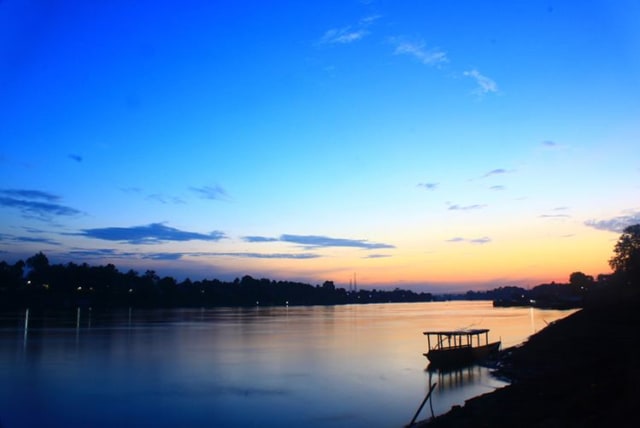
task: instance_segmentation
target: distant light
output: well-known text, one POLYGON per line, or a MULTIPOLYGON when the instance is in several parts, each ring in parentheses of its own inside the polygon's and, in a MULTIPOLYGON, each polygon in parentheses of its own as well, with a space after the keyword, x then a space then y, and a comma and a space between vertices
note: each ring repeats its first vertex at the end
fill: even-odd
POLYGON ((133 289, 131 288, 127 291, 130 293, 134 292, 133 291, 133 289))
POLYGON ((256 301, 256 305, 259 305, 259 301, 256 301))
POLYGON ((82 286, 78 286, 77 289, 79 291, 83 290, 82 289, 82 286))

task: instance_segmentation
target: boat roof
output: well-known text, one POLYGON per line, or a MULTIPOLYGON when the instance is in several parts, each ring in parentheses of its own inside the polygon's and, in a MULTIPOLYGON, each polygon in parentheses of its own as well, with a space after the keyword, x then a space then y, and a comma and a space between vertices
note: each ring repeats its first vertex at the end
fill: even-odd
POLYGON ((463 330, 437 331, 426 331, 422 333, 425 335, 436 335, 457 336, 476 335, 483 334, 489 332, 489 329, 465 329, 463 330))

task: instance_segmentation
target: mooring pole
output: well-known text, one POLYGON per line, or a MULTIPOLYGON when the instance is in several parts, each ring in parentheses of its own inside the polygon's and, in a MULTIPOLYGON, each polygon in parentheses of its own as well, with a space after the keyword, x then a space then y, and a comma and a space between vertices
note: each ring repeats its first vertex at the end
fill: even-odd
POLYGON ((430 387, 430 388, 427 394, 423 400, 411 421, 407 426, 409 427, 413 426, 422 409, 431 396, 432 392, 437 384, 438 383, 433 383, 430 387))

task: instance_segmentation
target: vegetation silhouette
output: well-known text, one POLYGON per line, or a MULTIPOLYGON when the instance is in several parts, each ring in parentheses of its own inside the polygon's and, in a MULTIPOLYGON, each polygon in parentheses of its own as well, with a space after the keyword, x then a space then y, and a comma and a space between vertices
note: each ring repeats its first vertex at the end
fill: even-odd
POLYGON ((85 263, 50 264, 45 254, 39 252, 25 261, 21 260, 12 265, 0 261, 0 306, 16 308, 31 307, 74 307, 79 306, 108 307, 186 307, 280 305, 326 305, 356 303, 408 302, 431 301, 434 297, 429 293, 418 293, 408 290, 367 290, 363 289, 350 291, 336 287, 332 281, 326 281, 321 285, 312 285, 300 282, 257 279, 247 275, 230 282, 206 279, 199 281, 186 280, 179 282, 171 277, 159 277, 154 270, 148 270, 141 275, 132 269, 122 273, 112 264, 101 266, 90 266, 85 263))
POLYGON ((598 295, 600 290, 612 284, 626 284, 637 283, 640 276, 640 224, 625 228, 614 248, 614 255, 609 262, 615 273, 609 275, 599 274, 596 279, 581 272, 572 272, 567 283, 541 284, 530 289, 512 286, 500 287, 486 291, 469 291, 465 293, 440 296, 396 288, 392 290, 348 290, 336 287, 333 281, 326 281, 321 285, 312 285, 300 282, 259 279, 246 275, 231 282, 204 279, 199 281, 186 280, 179 282, 171 277, 160 277, 151 269, 141 275, 132 269, 122 273, 112 264, 93 266, 83 263, 51 264, 44 253, 39 252, 24 261, 20 260, 13 264, 0 261, 0 308, 48 307, 187 307, 281 305, 328 305, 362 303, 421 302, 439 299, 493 300, 495 306, 531 306, 562 309, 582 307, 590 296, 598 295))
POLYGON ((624 229, 622 234, 619 238, 614 248, 614 256, 610 259, 609 264, 619 279, 628 283, 640 279, 640 224, 628 226, 624 229))

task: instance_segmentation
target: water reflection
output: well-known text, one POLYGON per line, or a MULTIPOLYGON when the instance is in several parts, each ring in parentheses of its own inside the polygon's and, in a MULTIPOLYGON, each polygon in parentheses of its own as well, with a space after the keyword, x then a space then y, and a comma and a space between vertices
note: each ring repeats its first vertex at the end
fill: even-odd
POLYGON ((440 391, 449 390, 463 387, 467 384, 472 383, 482 376, 482 367, 475 365, 465 367, 447 370, 427 370, 429 377, 429 383, 437 382, 439 392, 440 391))
POLYGON ((456 405, 463 405, 466 400, 472 397, 493 391, 506 385, 506 383, 493 377, 487 367, 476 365, 444 370, 440 369, 425 369, 428 378, 427 383, 427 387, 430 385, 434 386, 432 393, 424 409, 421 414, 423 419, 428 419, 434 416, 447 412, 452 407, 456 405))
MULTIPOLYGON (((485 368, 475 367, 456 372, 424 372, 426 343, 422 331, 434 328, 452 328, 473 323, 488 327, 506 342, 523 341, 532 329, 530 309, 492 308, 490 302, 451 302, 435 304, 401 304, 323 307, 272 307, 159 310, 124 309, 107 311, 85 308, 46 312, 31 310, 0 316, 0 383, 9 387, 0 389, 0 421, 7 427, 52 426, 77 427, 111 427, 119 425, 189 426, 194 427, 259 425, 264 426, 303 425, 307 427, 331 427, 400 426, 407 423, 432 381, 438 385, 431 402, 436 415, 498 385, 485 368)), ((543 313, 542 318, 548 323, 568 313, 543 313)), ((532 312, 538 329, 541 312, 532 312)))
POLYGON ((27 307, 25 314, 24 327, 23 346, 26 350, 28 334, 29 322, 29 310, 27 307))

